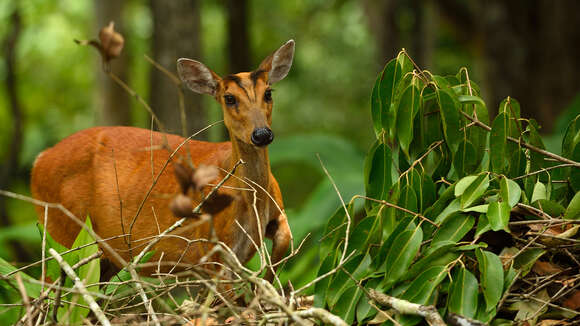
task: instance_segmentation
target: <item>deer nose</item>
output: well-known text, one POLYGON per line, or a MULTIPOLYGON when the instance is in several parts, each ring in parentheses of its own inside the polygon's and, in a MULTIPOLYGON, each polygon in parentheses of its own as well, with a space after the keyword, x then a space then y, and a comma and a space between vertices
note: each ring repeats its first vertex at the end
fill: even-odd
POLYGON ((268 145, 273 141, 274 137, 273 131, 266 127, 262 127, 264 128, 256 128, 253 132, 251 136, 251 140, 253 144, 260 147, 268 145))

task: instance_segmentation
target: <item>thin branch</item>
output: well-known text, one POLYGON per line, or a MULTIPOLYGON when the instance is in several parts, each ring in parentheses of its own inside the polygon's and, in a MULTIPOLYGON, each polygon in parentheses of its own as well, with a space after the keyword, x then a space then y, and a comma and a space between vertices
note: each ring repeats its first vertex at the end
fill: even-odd
POLYGON ((379 304, 383 306, 387 306, 393 308, 402 314, 408 314, 417 315, 425 318, 426 321, 432 326, 447 326, 434 306, 428 306, 412 303, 408 301, 389 296, 372 289, 369 290, 372 299, 379 304))
POLYGON ((64 271, 74 283, 78 291, 82 294, 83 298, 89 305, 89 307, 101 324, 105 326, 110 326, 111 324, 92 296, 89 293, 86 289, 83 283, 70 266, 54 249, 50 248, 49 252, 54 258, 58 263, 64 271))

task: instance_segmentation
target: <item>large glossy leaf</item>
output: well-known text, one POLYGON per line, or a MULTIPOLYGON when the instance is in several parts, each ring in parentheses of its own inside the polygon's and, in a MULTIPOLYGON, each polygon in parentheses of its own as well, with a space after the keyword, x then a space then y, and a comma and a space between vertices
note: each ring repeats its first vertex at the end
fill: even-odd
POLYGON ((380 220, 375 216, 368 216, 363 219, 353 228, 350 236, 349 251, 356 250, 359 252, 364 252, 366 247, 370 243, 377 243, 377 237, 380 237, 382 231, 379 224, 380 220))
POLYGON ((486 311, 489 311, 495 308, 503 293, 504 277, 502 264, 500 258, 492 252, 476 249, 476 255, 479 266, 480 278, 482 289, 486 304, 486 311))
POLYGON ((403 68, 401 60, 392 59, 387 65, 383 73, 379 88, 379 95, 381 99, 381 120, 382 128, 388 131, 389 139, 394 139, 395 125, 395 109, 394 109, 396 90, 400 81, 405 74, 410 71, 408 65, 405 64, 403 68))
POLYGON ((567 207, 563 218, 569 220, 576 220, 580 219, 580 192, 577 192, 572 199, 567 207))
POLYGON ((546 186, 542 183, 539 181, 537 181, 534 186, 534 187, 531 199, 531 203, 533 203, 538 200, 542 200, 549 199, 546 186))
MULTIPOLYGON (((545 149, 545 147, 541 136, 539 133, 539 125, 534 119, 530 119, 526 128, 526 132, 524 134, 524 139, 530 144, 541 149, 545 149)), ((535 151, 529 151, 530 159, 530 167, 531 171, 535 171, 540 169, 546 166, 544 158, 544 155, 535 151)))
POLYGON ((538 248, 529 248, 515 258, 514 263, 514 268, 521 271, 523 277, 529 272, 533 265, 546 251, 542 249, 538 248))
MULTIPOLYGON (((338 302, 345 291, 350 287, 355 286, 355 285, 349 275, 342 271, 339 271, 330 284, 328 288, 327 302, 332 308, 338 302)), ((370 256, 367 252, 366 256, 361 254, 354 257, 344 265, 344 269, 350 273, 355 279, 359 280, 369 273, 369 269, 371 262, 370 256)))
MULTIPOLYGON (((315 284, 314 293, 315 293, 314 300, 314 307, 324 308, 326 303, 327 291, 329 285, 331 280, 331 275, 321 280, 315 284)), ((325 257, 320 266, 318 271, 317 276, 323 275, 331 271, 334 266, 334 255, 330 254, 325 257)))
MULTIPOLYGON (((570 172, 569 180, 573 190, 577 192, 580 191, 580 168, 572 168, 570 172)), ((574 147, 572 155, 572 160, 577 161, 575 162, 580 162, 580 143, 577 143, 574 147)))
POLYGON ((408 288, 402 293, 401 298, 417 304, 426 304, 434 291, 447 275, 447 270, 445 266, 433 266, 426 269, 413 280, 408 288))
POLYGON ((439 228, 436 232, 434 236, 430 246, 433 247, 437 246, 439 242, 446 241, 458 242, 460 240, 469 232, 475 223, 475 218, 471 215, 456 213, 447 219, 439 228))
POLYGON ((478 300, 478 283, 475 276, 465 268, 462 267, 457 269, 450 286, 448 306, 449 311, 462 316, 470 318, 474 318, 477 312, 478 300))
MULTIPOLYGON (((87 304, 81 295, 75 293, 70 300, 79 304, 77 305, 67 305, 62 309, 58 310, 59 321, 66 320, 62 318, 68 318, 68 323, 73 324, 81 323, 86 317, 90 310, 86 308, 87 304)), ((90 262, 80 267, 77 272, 77 276, 83 281, 89 292, 99 292, 99 288, 95 284, 99 283, 100 273, 100 260, 93 260, 90 262)), ((77 254, 79 260, 87 257, 97 252, 98 248, 97 244, 85 246, 95 241, 84 227, 77 236, 71 248, 80 248, 77 254)), ((92 229, 90 218, 87 217, 86 224, 89 229, 92 229)))
POLYGON ((324 237, 321 242, 320 247, 320 257, 326 257, 330 252, 334 252, 338 243, 339 239, 344 238, 345 236, 346 225, 345 223, 346 219, 346 215, 343 207, 339 207, 331 217, 328 221, 324 233, 324 237))
POLYGON ((509 232, 508 226, 510 215, 510 205, 506 202, 500 202, 494 201, 489 204, 487 212, 487 216, 490 226, 493 231, 506 230, 504 231, 509 232))
POLYGON ((482 173, 469 185, 461 195, 460 199, 461 201, 461 207, 465 208, 469 207, 479 199, 480 199, 483 194, 489 186, 489 178, 486 173, 482 173))
POLYGON ((415 278, 419 274, 425 270, 429 266, 441 266, 446 265, 458 257, 458 255, 452 249, 456 243, 452 241, 441 241, 432 246, 422 254, 416 262, 411 265, 408 272, 399 280, 404 281, 415 278))
POLYGON ((500 192, 502 201, 508 202, 509 206, 513 207, 519 202, 521 195, 521 189, 519 185, 514 181, 503 176, 500 181, 500 192))
MULTIPOLYGON (((16 273, 20 276, 23 281, 24 287, 27 295, 33 298, 37 298, 40 294, 41 286, 36 283, 31 283, 37 280, 23 272, 16 273)), ((14 291, 19 288, 15 279, 14 280, 14 275, 6 279, 0 280, 0 286, 5 290, 10 291, 14 291)), ((0 275, 4 276, 17 270, 17 268, 11 265, 11 264, 0 257, 0 275)))
POLYGON ((336 311, 341 318, 348 324, 353 324, 354 320, 357 304, 363 292, 358 286, 355 286, 350 283, 351 285, 338 300, 335 305, 333 311, 336 311))
POLYGON ((389 288, 393 284, 405 273, 419 250, 423 236, 422 230, 419 226, 412 230, 408 230, 403 232, 397 236, 392 246, 388 252, 386 259, 385 288, 389 288))
POLYGON ((460 125, 459 103, 454 96, 448 90, 438 89, 437 92, 437 97, 441 115, 443 130, 446 142, 452 152, 456 152, 459 144, 463 136, 460 130, 461 124, 460 125))
POLYGON ((460 177, 462 177, 475 172, 477 168, 479 163, 476 159, 477 156, 476 151, 472 143, 468 140, 462 140, 459 144, 458 149, 453 158, 453 165, 456 171, 460 177))
MULTIPOLYGON (((385 66, 384 70, 379 73, 376 79, 372 90, 371 97, 371 115, 375 132, 377 137, 378 138, 382 132, 382 123, 381 119, 382 117, 380 89, 381 82, 384 74, 385 66)), ((396 62, 392 59, 387 65, 391 64, 396 65, 396 62)))
POLYGON ((407 157, 409 157, 409 147, 413 139, 413 122, 415 116, 419 110, 420 94, 418 87, 412 83, 403 92, 399 101, 397 110, 396 119, 397 136, 399 141, 399 145, 407 157))
MULTIPOLYGON (((399 206, 405 208, 410 211, 414 212, 418 212, 418 203, 417 196, 414 190, 411 185, 405 185, 401 190, 401 191, 398 203, 399 206)), ((397 213, 398 216, 406 216, 411 214, 399 210, 397 213)))
MULTIPOLYGON (((391 151, 388 146, 378 141, 373 146, 366 159, 365 160, 365 183, 366 193, 368 197, 378 199, 386 199, 386 195, 392 183, 391 176, 392 156, 391 151)), ((367 205, 371 205, 370 201, 367 205)))
POLYGON ((580 141, 580 114, 569 124, 566 130, 565 135, 562 142, 562 156, 566 157, 571 159, 575 147, 580 141))
POLYGON ((507 162, 506 159, 507 155, 507 146, 508 124, 509 120, 508 116, 504 113, 499 113, 493 121, 491 128, 490 141, 490 156, 492 171, 496 173, 503 173, 507 162))
POLYGON ((440 224, 442 223, 453 214, 461 209, 461 205, 460 198, 457 198, 452 201, 449 204, 435 219, 434 223, 440 224))
POLYGON ((382 244, 376 256, 373 260, 379 262, 381 267, 377 269, 384 269, 386 265, 386 258, 389 252, 393 246, 397 238, 406 230, 415 230, 417 226, 414 222, 415 216, 407 216, 401 219, 400 219, 395 228, 382 244))

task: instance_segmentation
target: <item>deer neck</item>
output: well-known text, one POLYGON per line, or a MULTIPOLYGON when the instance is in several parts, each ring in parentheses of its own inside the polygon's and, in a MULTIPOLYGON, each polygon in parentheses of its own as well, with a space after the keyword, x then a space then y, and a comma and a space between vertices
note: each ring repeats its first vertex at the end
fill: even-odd
MULTIPOLYGON (((263 191, 253 183, 255 183, 261 187, 266 191, 269 191, 270 181, 270 167, 267 147, 258 147, 245 143, 234 137, 232 139, 232 155, 230 163, 232 167, 241 159, 245 163, 238 167, 236 175, 241 178, 238 182, 241 187, 248 188, 248 184, 244 183, 245 180, 251 187, 255 187, 259 194, 263 193, 263 191)), ((244 190, 245 196, 248 200, 253 201, 253 193, 244 190)), ((260 194, 259 198, 263 196, 260 194)))

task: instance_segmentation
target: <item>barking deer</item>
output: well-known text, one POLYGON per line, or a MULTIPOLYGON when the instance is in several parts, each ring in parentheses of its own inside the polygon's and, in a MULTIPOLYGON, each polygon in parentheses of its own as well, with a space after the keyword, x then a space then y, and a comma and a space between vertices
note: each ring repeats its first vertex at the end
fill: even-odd
MULTIPOLYGON (((288 249, 291 237, 278 184, 271 173, 267 147, 273 140, 274 135, 270 128, 273 103, 271 85, 286 77, 291 67, 294 51, 294 41, 290 40, 263 61, 256 70, 221 77, 198 61, 182 58, 177 63, 179 78, 194 92, 211 95, 221 104, 225 124, 230 136, 230 142, 216 143, 188 140, 178 136, 130 127, 95 127, 75 133, 38 155, 32 171, 31 190, 34 197, 45 202, 60 203, 81 220, 90 217, 94 231, 110 245, 124 260, 129 261, 154 237, 175 223, 178 217, 188 216, 215 184, 222 180, 239 160, 244 162, 218 191, 213 206, 222 206, 212 210, 211 196, 206 210, 212 214, 212 224, 193 217, 154 246, 154 255, 149 261, 156 262, 162 257, 161 271, 170 271, 174 263, 195 264, 214 246, 208 241, 213 231, 218 240, 230 247, 242 263, 247 262, 255 252, 255 244, 260 244, 260 234, 273 240, 272 263, 279 262, 288 249), (170 149, 175 149, 184 142, 176 157, 189 156, 198 173, 203 166, 216 167, 210 177, 194 175, 184 164, 171 160, 156 180, 156 176, 170 158, 170 149), (247 191, 250 186, 257 191, 247 191)), ((79 224, 57 209, 49 209, 47 216, 47 232, 58 242, 70 248, 81 229, 79 224)), ((120 269, 123 265, 105 250, 106 257, 120 269)), ((40 222, 44 224, 45 212, 43 207, 37 207, 40 222)), ((156 268, 143 269, 142 273, 152 273, 156 268)))

